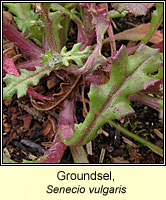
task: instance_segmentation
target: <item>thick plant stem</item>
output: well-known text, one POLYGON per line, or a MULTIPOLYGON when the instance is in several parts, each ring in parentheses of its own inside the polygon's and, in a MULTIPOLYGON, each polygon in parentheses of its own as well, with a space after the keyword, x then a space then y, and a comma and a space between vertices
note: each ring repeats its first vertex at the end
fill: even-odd
POLYGON ((84 146, 74 146, 70 147, 71 152, 73 157, 74 163, 89 163, 88 158, 87 160, 87 155, 84 148, 82 147, 84 146))
POLYGON ((115 128, 119 130, 124 134, 128 136, 141 143, 149 148, 154 152, 162 157, 163 157, 163 150, 160 148, 151 143, 136 135, 127 130, 120 126, 115 123, 116 122, 110 121, 110 123, 109 121, 110 125, 114 126, 115 128))

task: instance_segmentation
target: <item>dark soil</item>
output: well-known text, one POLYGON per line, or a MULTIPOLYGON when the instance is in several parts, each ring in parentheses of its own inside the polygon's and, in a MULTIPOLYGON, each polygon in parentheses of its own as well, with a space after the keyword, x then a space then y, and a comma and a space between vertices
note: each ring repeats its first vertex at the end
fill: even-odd
MULTIPOLYGON (((50 146, 54 136, 53 128, 51 124, 51 120, 57 122, 58 119, 59 107, 52 111, 34 113, 33 106, 32 106, 28 95, 18 100, 15 95, 11 101, 3 101, 3 148, 6 154, 11 157, 11 159, 17 162, 22 162, 23 159, 30 160, 35 160, 44 154, 50 146)), ((99 136, 93 140, 90 146, 92 150, 88 150, 89 155, 88 156, 89 162, 93 164, 98 163, 110 164, 114 163, 137 164, 159 164, 163 163, 163 158, 153 152, 148 148, 135 141, 127 136, 126 136, 108 124, 105 124, 99 132, 100 132, 99 136)), ((126 128, 130 131, 140 136, 163 149, 163 140, 155 132, 163 133, 163 125, 161 120, 159 119, 158 112, 147 106, 133 102, 131 103, 136 113, 130 117, 126 117, 117 122, 122 126, 126 128)), ((151 9, 146 17, 134 17, 130 13, 127 17, 114 19, 115 26, 113 26, 114 34, 130 28, 133 28, 132 24, 138 24, 150 22, 151 13, 153 9, 151 9)), ((75 42, 76 44, 77 30, 75 24, 71 23, 69 34, 69 40, 67 44, 69 50, 75 42)), ((76 114, 78 123, 84 121, 84 115, 83 104, 81 98, 78 98, 76 109, 76 114)), ((46 94, 48 91, 48 80, 53 80, 54 75, 51 75, 42 79, 40 83, 36 88, 46 94)), ((68 147, 65 152, 63 157, 60 163, 74 163, 70 152, 70 148, 68 147)), ((56 77, 56 82, 55 87, 52 87, 50 92, 58 90, 59 86, 62 81, 60 78, 56 77)), ((110 55, 110 48, 105 44, 102 51, 105 56, 110 55)), ((128 45, 128 41, 121 41, 116 44, 118 50, 122 44, 128 45)), ((85 88, 85 98, 88 99, 89 88, 85 88)), ((21 51, 14 47, 14 50, 17 54, 21 51)), ((22 62, 21 58, 16 62, 22 62)), ((9 57, 12 56, 8 51, 9 57)))

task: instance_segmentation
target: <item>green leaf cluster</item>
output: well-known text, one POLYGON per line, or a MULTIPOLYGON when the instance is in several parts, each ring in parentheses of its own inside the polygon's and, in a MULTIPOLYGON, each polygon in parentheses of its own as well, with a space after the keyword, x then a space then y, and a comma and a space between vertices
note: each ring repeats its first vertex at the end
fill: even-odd
POLYGON ((18 28, 24 33, 28 32, 28 34, 26 38, 30 38, 31 39, 40 46, 41 46, 42 38, 42 29, 40 25, 39 24, 40 22, 39 17, 40 19, 39 13, 35 13, 31 8, 33 4, 34 5, 33 3, 3 3, 3 6, 7 7, 9 11, 15 15, 14 19, 17 24, 18 28))

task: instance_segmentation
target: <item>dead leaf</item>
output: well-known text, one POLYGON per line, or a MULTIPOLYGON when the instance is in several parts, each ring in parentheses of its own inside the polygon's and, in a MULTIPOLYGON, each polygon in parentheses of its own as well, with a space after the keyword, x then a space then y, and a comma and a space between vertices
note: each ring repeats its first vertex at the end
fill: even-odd
POLYGON ((43 122, 43 114, 34 108, 30 106, 27 104, 22 103, 18 101, 17 102, 19 106, 20 107, 26 111, 27 112, 35 118, 33 119, 35 119, 41 122, 42 120, 43 122))
POLYGON ((139 162, 143 159, 142 158, 141 154, 138 153, 138 150, 131 148, 133 149, 129 149, 129 153, 130 157, 129 160, 134 162, 135 163, 141 163, 139 162))
POLYGON ((56 122, 52 117, 48 116, 48 119, 44 122, 42 126, 43 126, 43 129, 41 131, 42 135, 47 136, 47 139, 48 137, 51 142, 53 136, 55 135, 56 131, 56 122))
POLYGON ((13 129, 12 129, 8 137, 3 137, 3 145, 6 146, 14 139, 18 139, 18 137, 15 130, 13 129))
POLYGON ((36 121, 34 121, 34 125, 33 126, 28 132, 26 135, 27 136, 31 136, 32 132, 36 129, 39 128, 40 130, 41 126, 40 123, 36 121))
POLYGON ((56 86, 60 81, 55 75, 56 74, 51 74, 47 81, 47 85, 48 89, 50 89, 56 86))
POLYGON ((19 118, 17 119, 23 120, 23 127, 24 131, 27 131, 30 127, 32 119, 32 115, 28 114, 26 114, 22 116, 17 117, 19 118))

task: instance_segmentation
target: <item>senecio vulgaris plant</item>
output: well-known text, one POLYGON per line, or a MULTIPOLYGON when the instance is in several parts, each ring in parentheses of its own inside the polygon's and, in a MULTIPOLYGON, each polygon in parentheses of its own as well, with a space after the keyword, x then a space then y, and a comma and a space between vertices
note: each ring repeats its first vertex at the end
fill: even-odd
MULTIPOLYGON (((159 113, 160 118, 162 118, 162 104, 163 106, 162 91, 163 69, 162 62, 162 42, 150 48, 147 44, 153 36, 162 22, 163 18, 163 3, 139 3, 136 7, 135 3, 111 3, 112 10, 108 11, 108 3, 3 3, 3 7, 15 16, 14 20, 17 25, 17 30, 4 16, 3 21, 3 36, 15 44, 29 59, 16 65, 10 58, 3 56, 3 68, 5 75, 4 79, 5 85, 3 89, 3 96, 4 100, 11 100, 15 94, 20 98, 28 94, 32 104, 35 109, 41 111, 49 111, 54 109, 60 104, 62 105, 60 111, 53 141, 51 146, 43 156, 35 161, 22 161, 25 163, 29 162, 42 163, 59 163, 67 146, 70 146, 73 158, 75 163, 89 163, 83 146, 98 136, 98 131, 105 123, 109 123, 123 133, 140 142, 145 145, 158 154, 162 156, 163 152, 160 148, 132 133, 116 124, 113 120, 117 120, 134 113, 134 111, 130 104, 130 100, 140 102, 156 109, 159 113), (111 25, 112 18, 123 17, 129 12, 136 16, 145 15, 152 6, 157 8, 153 11, 149 28, 144 35, 140 35, 132 30, 134 40, 141 40, 134 48, 128 48, 123 45, 117 50, 115 41, 117 36, 113 32, 112 23, 111 25), (57 76, 62 68, 70 77, 71 84, 64 83, 59 94, 45 95, 36 92, 33 86, 36 86, 45 75, 49 76, 52 73, 57 76), (87 112, 83 123, 76 123, 75 109, 77 98, 77 93, 75 89, 83 80, 86 87, 90 88, 88 93, 89 101, 89 111, 85 109, 87 112), (66 45, 68 38, 69 25, 72 20, 75 23, 78 31, 77 36, 77 41, 70 50, 67 50, 66 45), (107 71, 109 74, 109 80, 104 84, 100 79, 100 73, 95 74, 96 70, 107 71), (102 53, 102 47, 105 42, 110 42, 111 54, 106 58, 102 53), (157 93, 158 97, 149 96, 148 93, 157 93), (92 44, 96 36, 96 44, 92 44), (108 38, 104 38, 107 32, 108 38), (66 86, 68 89, 64 92, 66 86)), ((11 160, 4 154, 4 162, 15 162, 11 160)), ((127 33, 130 39, 131 34, 127 33)), ((118 40, 122 39, 120 35, 118 40)), ((125 36, 124 32, 121 36, 125 36)))

